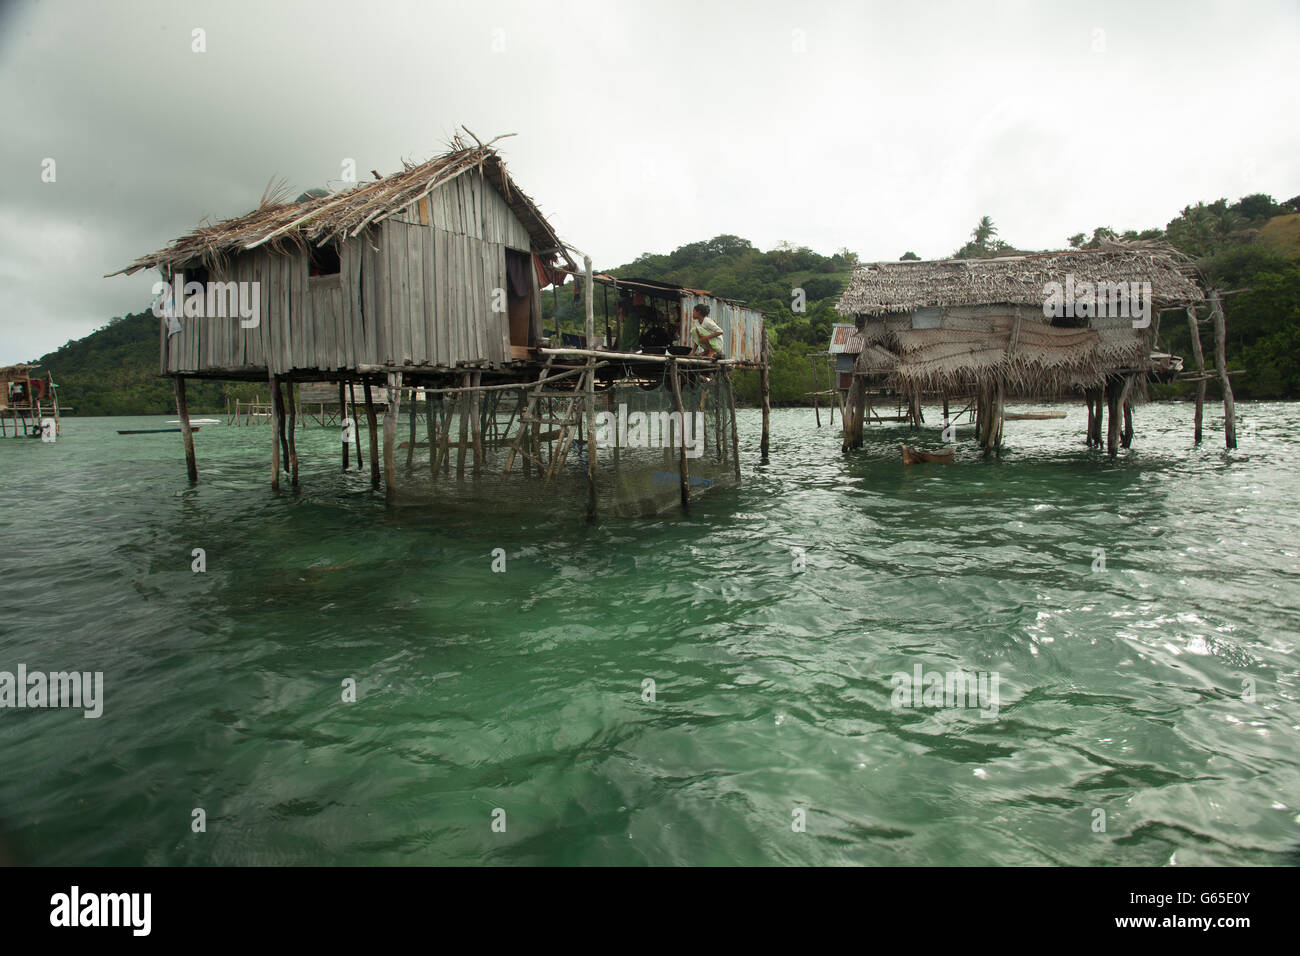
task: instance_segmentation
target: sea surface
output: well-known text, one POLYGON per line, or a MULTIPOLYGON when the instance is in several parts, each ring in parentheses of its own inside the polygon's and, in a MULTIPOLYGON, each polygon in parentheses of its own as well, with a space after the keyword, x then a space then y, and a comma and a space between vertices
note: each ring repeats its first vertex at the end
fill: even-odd
POLYGON ((300 433, 301 487, 269 491, 269 429, 211 424, 195 435, 201 481, 188 485, 179 434, 118 436, 117 428, 165 427, 165 419, 67 419, 59 442, 0 441, 0 670, 103 672, 103 716, 67 709, 0 708, 0 857, 33 864, 366 864, 1293 865, 1300 861, 1300 404, 1241 404, 1241 448, 1224 452, 1220 408, 1207 407, 1206 441, 1193 447, 1189 405, 1138 407, 1135 446, 1112 463, 1082 445, 1085 411, 1078 402, 1065 420, 1008 422, 1002 459, 983 461, 965 436, 954 464, 902 467, 897 442, 938 446, 937 428, 872 427, 863 451, 841 455, 839 432, 806 409, 773 411, 770 462, 758 462, 758 412, 739 412, 744 484, 699 497, 688 515, 584 522, 579 509, 388 507, 363 471, 340 472, 337 429, 312 425, 300 433), (986 696, 973 702, 943 684, 958 674, 983 677, 986 696))

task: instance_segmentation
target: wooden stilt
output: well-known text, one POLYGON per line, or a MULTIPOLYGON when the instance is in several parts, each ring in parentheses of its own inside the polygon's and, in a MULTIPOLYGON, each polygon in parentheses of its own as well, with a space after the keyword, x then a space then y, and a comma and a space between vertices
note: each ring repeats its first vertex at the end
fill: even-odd
MULTIPOLYGON (((471 425, 471 431, 473 447, 473 472, 476 478, 481 474, 484 453, 483 448, 483 431, 482 414, 483 402, 481 393, 476 390, 470 393, 471 425)), ((471 376, 471 386, 476 388, 481 382, 481 371, 474 371, 471 376)))
POLYGON ((1198 376, 1194 417, 1194 443, 1199 444, 1202 439, 1202 432, 1203 410, 1206 393, 1205 363, 1196 315, 1195 308, 1188 306, 1187 311, 1190 336, 1198 376))
POLYGON ((342 435, 342 469, 345 473, 349 468, 349 446, 346 428, 342 426, 347 417, 347 405, 345 385, 341 380, 338 386, 340 414, 340 428, 342 435))
POLYGON ((355 390, 354 383, 348 382, 348 388, 351 410, 351 417, 354 422, 354 448, 358 469, 364 468, 364 464, 360 440, 360 422, 357 413, 355 390))
POLYGON ((188 477, 191 482, 197 482, 197 467, 192 433, 187 405, 185 380, 184 376, 174 376, 173 381, 173 387, 178 417, 181 425, 188 477))
POLYGON ((378 424, 373 401, 371 383, 367 379, 363 384, 363 394, 366 411, 369 436, 369 447, 371 463, 371 473, 372 489, 377 490, 380 486, 380 471, 378 441, 378 424))
POLYGON ((818 390, 820 386, 817 368, 817 359, 810 355, 809 357, 812 376, 812 383, 813 387, 812 394, 815 416, 815 426, 819 429, 821 425, 820 418, 818 390))
MULTIPOLYGON (((459 436, 457 466, 457 480, 463 480, 465 472, 466 452, 468 443, 469 405, 469 391, 462 391, 456 398, 457 413, 459 418, 459 436)), ((462 374, 461 385, 463 389, 468 389, 471 381, 471 377, 469 371, 462 374)))
POLYGON ((1225 423, 1225 445, 1228 450, 1237 449, 1235 414, 1235 401, 1226 366, 1226 327, 1224 310, 1217 290, 1210 289, 1211 311, 1215 337, 1216 363, 1224 403, 1225 423))
MULTIPOLYGON (((587 520, 595 520, 597 513, 597 477, 598 455, 595 430, 595 356, 588 356, 586 379, 585 411, 587 446, 587 520)), ((585 286, 585 330, 588 349, 596 349, 594 317, 592 262, 590 256, 584 256, 585 286)))
POLYGON ((760 457, 763 462, 767 461, 769 456, 770 414, 770 370, 771 348, 764 332, 761 354, 762 363, 760 369, 760 385, 762 408, 762 425, 760 449, 760 457))
POLYGON ((999 381, 996 390, 996 422, 995 426, 996 430, 995 450, 999 458, 1002 449, 1005 420, 1005 398, 1006 390, 1004 381, 999 381))
POLYGON ((417 421, 418 417, 416 399, 417 390, 413 387, 409 391, 409 436, 407 444, 407 453, 405 465, 407 475, 413 471, 413 459, 417 438, 417 421))
POLYGON ((290 473, 290 460, 288 440, 288 436, 286 432, 287 416, 283 386, 279 378, 277 378, 275 400, 279 401, 280 414, 277 420, 279 436, 281 445, 282 462, 285 473, 290 473))
POLYGON ((1087 412, 1087 422, 1085 430, 1085 445, 1091 447, 1092 441, 1094 410, 1092 395, 1090 390, 1085 390, 1084 395, 1084 399, 1087 412))
MULTIPOLYGON (((527 418, 529 411, 528 399, 524 389, 520 389, 517 394, 517 405, 520 424, 520 429, 516 440, 523 455, 523 472, 525 479, 531 478, 532 470, 532 460, 535 455, 533 435, 537 432, 537 423, 529 424, 527 418)), ((507 458, 506 473, 513 464, 517 449, 512 447, 507 458)))
POLYGON ((724 373, 727 386, 731 433, 732 456, 735 479, 739 482, 741 477, 738 436, 733 378, 731 370, 728 366, 724 373))
POLYGON ((397 421, 400 411, 402 373, 388 373, 386 393, 387 403, 384 419, 384 444, 383 448, 384 476, 387 497, 392 500, 395 495, 396 480, 395 475, 395 454, 397 421))
MULTIPOLYGON (((689 479, 689 471, 686 442, 682 439, 679 460, 680 488, 681 503, 684 510, 688 510, 690 502, 689 479)), ((683 405, 680 387, 677 361, 669 361, 669 372, 676 411, 683 431, 685 427, 686 415, 683 405)))
POLYGON ((1120 411, 1120 395, 1122 388, 1120 380, 1112 378, 1107 381, 1105 388, 1105 393, 1107 405, 1107 453, 1109 457, 1113 458, 1117 455, 1120 429, 1119 417, 1120 411))
POLYGON ((857 403, 854 410, 852 425, 853 439, 853 448, 861 448, 864 442, 864 421, 870 401, 865 381, 861 379, 857 403))
MULTIPOLYGON (((433 396, 426 391, 424 395, 424 431, 429 435, 429 480, 437 480, 438 474, 438 417, 433 410, 433 396)), ((438 401, 442 402, 442 395, 438 395, 438 401)), ((415 405, 410 409, 415 415, 415 405)))
POLYGON ((272 448, 271 466, 272 470, 272 490, 278 492, 280 485, 280 454, 281 450, 279 420, 282 415, 282 410, 278 399, 279 393, 278 383, 273 373, 269 376, 269 382, 271 389, 271 425, 270 429, 272 448))
POLYGON ((861 445, 861 433, 855 433, 855 423, 861 420, 861 415, 864 385, 861 376, 853 374, 845 409, 842 417, 843 431, 842 452, 855 449, 861 445))
POLYGON ((298 404, 295 392, 295 385, 290 379, 287 383, 289 402, 289 415, 287 433, 287 448, 291 486, 298 487, 298 460, 296 452, 296 438, 295 433, 298 417, 298 404))

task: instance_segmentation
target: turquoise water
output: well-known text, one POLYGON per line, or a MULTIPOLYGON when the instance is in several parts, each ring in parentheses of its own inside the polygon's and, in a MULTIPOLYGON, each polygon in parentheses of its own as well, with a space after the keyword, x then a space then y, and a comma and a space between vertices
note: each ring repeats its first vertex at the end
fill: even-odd
POLYGON ((208 426, 196 436, 201 483, 188 487, 178 435, 117 436, 118 427, 162 427, 162 419, 68 419, 60 443, 1 442, 0 669, 103 671, 104 715, 95 721, 70 710, 0 709, 0 826, 10 859, 59 864, 1295 864, 1300 837, 1300 717, 1296 649, 1300 620, 1299 405, 1245 405, 1242 448, 1228 455, 1210 414, 1205 444, 1193 449, 1188 406, 1138 408, 1136 447, 1113 464, 1082 447, 1082 405, 1066 421, 1008 422, 1008 454, 989 463, 965 449, 954 464, 901 467, 898 425, 871 430, 862 453, 842 457, 836 430, 814 428, 812 410, 775 410, 770 464, 757 464, 757 413, 739 413, 746 483, 701 498, 687 518, 609 519, 591 527, 559 508, 528 516, 385 506, 363 473, 339 474, 334 428, 301 433, 302 490, 270 494, 267 429, 208 426), (894 707, 892 674, 977 671, 1000 678, 998 713, 986 720, 976 708, 894 707), (206 550, 206 573, 191 571, 193 548, 206 550), (206 833, 191 832, 194 808, 206 811, 206 833), (341 700, 346 678, 356 680, 356 702, 341 700), (496 548, 505 550, 505 572, 491 570, 496 548))

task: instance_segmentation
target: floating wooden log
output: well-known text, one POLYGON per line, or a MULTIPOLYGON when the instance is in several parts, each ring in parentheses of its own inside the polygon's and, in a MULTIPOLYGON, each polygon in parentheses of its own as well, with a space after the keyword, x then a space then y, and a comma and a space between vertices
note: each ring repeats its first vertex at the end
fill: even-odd
POLYGON ((912 465, 926 463, 950 463, 954 460, 955 448, 947 447, 937 452, 930 452, 900 444, 900 448, 904 465, 912 465))

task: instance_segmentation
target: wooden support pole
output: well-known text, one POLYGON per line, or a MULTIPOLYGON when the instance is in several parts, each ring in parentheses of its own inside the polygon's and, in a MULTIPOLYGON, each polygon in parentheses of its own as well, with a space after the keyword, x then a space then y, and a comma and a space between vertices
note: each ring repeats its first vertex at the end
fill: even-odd
POLYGON ((358 418, 354 383, 349 382, 348 385, 351 413, 350 417, 354 420, 354 448, 358 469, 364 468, 364 463, 360 440, 360 422, 358 418))
POLYGON ((398 416, 400 412, 402 373, 388 373, 386 391, 387 405, 384 418, 384 440, 383 453, 386 494, 390 501, 394 498, 396 485, 395 472, 396 429, 398 416))
POLYGON ((416 398, 417 390, 412 386, 409 395, 410 402, 409 419, 409 437, 407 445, 407 453, 405 467, 409 475, 413 469, 413 459, 417 436, 417 409, 416 398))
POLYGON ((1199 444, 1202 439, 1203 410, 1206 392, 1205 362, 1199 332, 1199 328, 1194 307, 1189 306, 1186 310, 1189 324, 1189 329, 1194 358, 1196 363, 1198 379, 1194 415, 1194 443, 1199 444))
POLYGON ((186 396, 185 377, 177 375, 173 379, 173 387, 178 417, 181 425, 188 477, 191 482, 197 482, 197 469, 193 438, 190 422, 186 396))
MULTIPOLYGON (((468 405, 469 392, 463 391, 456 398, 456 409, 459 420, 457 475, 457 480, 463 480, 465 471, 466 452, 468 443, 468 426, 469 422, 468 405)), ((471 376, 469 372, 464 372, 461 380, 463 388, 468 388, 471 383, 471 376)))
POLYGON ((993 444, 996 454, 1000 459, 1005 419, 1005 383, 1000 380, 996 384, 995 393, 995 407, 993 415, 994 440, 993 444))
POLYGON ((347 417, 347 405, 345 385, 341 380, 338 385, 340 413, 340 426, 342 441, 342 470, 346 472, 349 467, 349 446, 347 432, 344 423, 347 417))
MULTIPOLYGON (((471 411, 471 430, 473 446, 473 472, 476 477, 481 474, 484 454, 483 447, 482 410, 482 394, 477 390, 470 393, 469 400, 471 411)), ((471 386, 476 388, 481 382, 481 371, 474 371, 471 376, 471 386)))
POLYGON ((363 384, 363 393, 368 425, 372 489, 377 490, 380 486, 380 472, 378 442, 378 427, 370 382, 366 380, 363 384))
POLYGON ((731 433, 732 453, 735 478, 739 482, 741 475, 738 436, 734 388, 734 384, 731 370, 727 368, 724 372, 728 392, 731 433))
POLYGON ((288 437, 286 433, 286 423, 287 415, 284 394, 280 380, 277 378, 275 386, 275 394, 272 399, 279 402, 279 414, 277 424, 281 449, 283 468, 287 474, 290 470, 290 459, 288 441, 288 437))
POLYGON ((1224 403, 1225 423, 1225 445, 1228 450, 1237 449, 1235 414, 1235 401, 1226 366, 1226 327, 1224 310, 1217 290, 1211 289, 1210 296, 1215 339, 1216 363, 1224 403))
POLYGON ((280 442, 278 420, 281 414, 278 399, 279 390, 277 381, 273 373, 268 377, 272 395, 271 404, 271 426, 269 430, 271 434, 272 452, 271 462, 272 474, 272 490, 278 492, 280 485, 280 442))
POLYGON ((858 419, 858 413, 862 400, 863 382, 860 376, 853 374, 851 383, 842 419, 843 429, 842 452, 846 452, 855 448, 860 444, 860 440, 855 444, 854 421, 858 419))
POLYGON ((760 385, 762 409, 762 424, 760 448, 760 457, 762 462, 767 462, 769 455, 770 416, 770 369, 771 349, 764 330, 761 351, 760 385))
POLYGON ((1111 378, 1106 381, 1105 392, 1107 407, 1107 453, 1109 457, 1113 458, 1117 455, 1120 430, 1119 416, 1120 412, 1120 398, 1122 385, 1119 379, 1111 378))
POLYGON ((436 416, 434 406, 434 398, 426 389, 425 398, 425 410, 427 439, 429 450, 431 480, 436 480, 438 460, 438 448, 437 444, 438 432, 436 424, 436 416))
POLYGON ((817 361, 815 357, 810 355, 810 369, 812 373, 812 383, 813 389, 812 393, 815 416, 815 427, 820 428, 821 424, 820 419, 818 392, 820 384, 817 369, 817 361))
MULTIPOLYGON (((516 440, 518 447, 523 453, 523 473, 526 480, 532 477, 532 458, 535 454, 533 436, 536 432, 538 426, 528 421, 528 398, 525 390, 521 388, 517 394, 517 404, 519 423, 519 430, 516 440)), ((506 472, 512 467, 516 451, 513 447, 507 457, 506 472)))
POLYGON ((680 494, 683 510, 689 510, 690 499, 689 482, 689 470, 685 438, 686 416, 681 395, 678 368, 676 362, 669 362, 669 371, 675 407, 680 425, 681 435, 679 435, 681 448, 679 458, 680 494))
MULTIPOLYGON (((588 356, 585 404, 587 444, 587 484, 588 488, 587 515, 589 520, 595 520, 597 509, 597 456, 595 414, 595 356, 588 356)), ((585 284, 585 312, 587 349, 592 350, 596 349, 594 319, 592 262, 590 256, 584 256, 585 284)))
POLYGON ((296 439, 295 432, 298 415, 298 405, 294 384, 291 380, 286 383, 289 401, 289 413, 287 433, 287 452, 292 486, 297 487, 298 483, 298 460, 296 452, 296 439))

